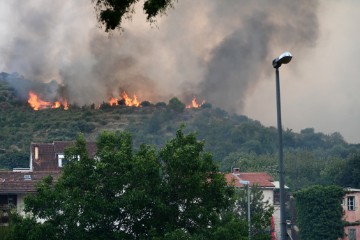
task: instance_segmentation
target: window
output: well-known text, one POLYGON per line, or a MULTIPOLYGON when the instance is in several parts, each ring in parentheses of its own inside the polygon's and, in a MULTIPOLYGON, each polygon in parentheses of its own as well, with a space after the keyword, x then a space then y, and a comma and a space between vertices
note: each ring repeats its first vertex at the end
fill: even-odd
POLYGON ((347 201, 348 210, 351 211, 355 211, 355 206, 356 208, 355 203, 355 196, 348 196, 347 201))
POLYGON ((65 158, 64 159, 64 154, 58 154, 58 165, 59 167, 63 167, 67 162, 65 158))
POLYGON ((348 231, 348 240, 356 240, 356 229, 354 228, 349 228, 348 231))
POLYGON ((274 205, 279 205, 280 203, 280 193, 279 189, 274 189, 273 193, 274 195, 273 194, 274 201, 274 205))
MULTIPOLYGON (((58 167, 62 167, 68 163, 68 159, 65 159, 65 155, 63 154, 57 154, 58 162, 58 167)), ((78 154, 77 159, 78 160, 80 160, 80 156, 78 154)))

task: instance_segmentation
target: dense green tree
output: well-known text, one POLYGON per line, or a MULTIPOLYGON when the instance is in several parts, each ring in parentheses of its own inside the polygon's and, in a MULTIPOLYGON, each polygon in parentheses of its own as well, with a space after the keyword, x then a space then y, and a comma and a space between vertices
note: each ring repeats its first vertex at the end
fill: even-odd
POLYGON ((18 168, 24 168, 29 167, 29 155, 27 152, 21 151, 11 151, 0 154, 0 169, 4 169, 9 168, 9 169, 18 168))
MULTIPOLYGON (((250 205, 251 227, 251 239, 260 240, 271 239, 271 220, 273 213, 274 209, 272 205, 270 204, 268 200, 264 201, 264 196, 261 190, 258 186, 255 185, 250 187, 250 205)), ((239 191, 239 197, 236 203, 237 211, 242 216, 247 216, 247 211, 248 201, 247 194, 248 188, 239 191)))
MULTIPOLYGON (((140 0, 91 0, 96 3, 96 8, 98 16, 98 20, 105 26, 105 31, 107 32, 113 30, 117 28, 121 28, 122 20, 125 18, 129 19, 135 11, 133 6, 140 0)), ((147 20, 153 21, 156 16, 160 14, 165 12, 169 7, 171 7, 174 1, 172 0, 145 0, 144 2, 143 9, 147 16, 147 20)))
POLYGON ((168 108, 174 110, 174 111, 179 113, 183 112, 186 106, 185 104, 181 102, 178 98, 174 97, 175 98, 170 99, 168 104, 168 108))
POLYGON ((66 150, 65 156, 68 161, 59 179, 55 181, 50 176, 44 179, 37 187, 37 194, 26 197, 25 204, 25 211, 32 214, 23 219, 18 218, 12 226, 14 230, 18 230, 17 236, 25 236, 30 231, 28 226, 32 225, 32 233, 28 239, 178 239, 208 239, 215 235, 217 240, 234 232, 239 233, 231 239, 244 239, 243 236, 247 236, 247 231, 243 232, 246 220, 234 214, 234 189, 226 184, 223 174, 219 173, 217 168, 210 154, 203 151, 204 142, 198 141, 195 134, 185 135, 181 129, 177 131, 176 136, 157 152, 153 147, 142 145, 137 151, 133 151, 131 136, 126 133, 104 133, 99 136, 97 144, 97 153, 95 157, 88 156, 85 145, 85 140, 81 135, 77 141, 75 147, 66 150), (36 217, 42 219, 41 223, 35 221, 36 217), (238 230, 228 229, 237 226, 238 230))
POLYGON ((287 184, 292 187, 293 190, 297 190, 302 188, 308 186, 316 184, 321 184, 322 180, 320 176, 321 170, 325 167, 326 163, 325 159, 321 159, 317 158, 314 152, 306 150, 290 150, 284 152, 284 156, 285 174, 287 184))
POLYGON ((345 169, 347 169, 347 161, 338 156, 337 156, 329 158, 326 164, 322 169, 320 173, 320 177, 323 183, 323 184, 338 185, 346 187, 350 187, 345 185, 347 184, 342 184, 341 181, 342 175, 345 169))
POLYGON ((297 222, 300 229, 300 233, 301 239, 305 240, 322 239, 335 240, 342 237, 344 233, 343 228, 344 226, 342 221, 343 211, 341 204, 344 195, 344 191, 341 187, 333 185, 329 186, 315 185, 295 192, 295 195, 298 220, 297 222))
POLYGON ((345 164, 340 164, 344 167, 338 169, 338 173, 334 176, 335 178, 336 183, 344 187, 347 187, 360 188, 360 155, 356 154, 358 155, 353 155, 348 158, 345 164))

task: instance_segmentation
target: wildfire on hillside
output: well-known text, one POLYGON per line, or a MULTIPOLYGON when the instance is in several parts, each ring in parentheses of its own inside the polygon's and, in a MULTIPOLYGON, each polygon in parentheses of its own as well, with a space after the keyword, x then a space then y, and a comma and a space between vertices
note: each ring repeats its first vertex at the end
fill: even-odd
POLYGON ((195 98, 193 98, 191 104, 187 105, 186 108, 199 108, 205 103, 204 99, 201 103, 197 103, 197 99, 195 98))
POLYGON ((134 94, 133 98, 130 98, 124 90, 121 94, 121 96, 124 101, 126 106, 133 106, 138 107, 140 106, 140 102, 138 100, 137 96, 134 94))
MULTIPOLYGON (((33 91, 29 91, 28 96, 29 94, 28 102, 32 109, 37 111, 37 110, 53 108, 60 108, 61 106, 65 109, 63 110, 68 110, 69 106, 68 102, 66 99, 62 99, 52 102, 43 100, 39 95, 33 91)), ((122 105, 128 106, 139 107, 140 107, 140 101, 139 101, 137 96, 133 94, 133 98, 129 97, 127 93, 124 90, 121 94, 121 99, 122 105)), ((119 98, 118 98, 111 96, 113 97, 110 97, 107 103, 111 106, 118 106, 120 101, 119 98)), ((100 108, 100 103, 97 108, 100 108)))
POLYGON ((112 96, 108 102, 110 106, 117 106, 119 101, 118 98, 113 97, 112 96))
MULTIPOLYGON (((121 95, 121 99, 114 97, 115 96, 110 97, 107 103, 111 106, 115 106, 122 105, 136 107, 140 107, 140 102, 135 94, 134 93, 133 98, 129 97, 127 93, 124 91, 119 95, 121 95)), ((97 108, 100 108, 100 104, 99 107, 97 108)))
POLYGON ((39 95, 32 91, 29 91, 29 97, 28 101, 29 105, 34 109, 32 110, 37 110, 49 108, 61 108, 59 107, 63 106, 64 110, 67 110, 69 106, 67 100, 60 99, 59 101, 51 102, 45 101, 39 97, 39 95))
MULTIPOLYGON (((65 111, 69 109, 69 104, 67 100, 62 98, 56 101, 52 102, 43 100, 39 95, 33 91, 29 91, 28 96, 29 94, 28 102, 32 109, 37 111, 37 110, 54 108, 53 109, 62 107, 65 111)), ((116 106, 120 105, 132 107, 141 107, 140 103, 141 103, 138 99, 138 97, 134 94, 132 98, 124 91, 120 93, 120 97, 119 98, 112 96, 108 99, 107 103, 111 106, 116 106)), ((204 101, 198 103, 196 98, 192 98, 191 104, 187 105, 186 108, 199 108, 206 102, 204 101)), ((101 104, 99 104, 94 108, 98 109, 101 108, 101 104)))

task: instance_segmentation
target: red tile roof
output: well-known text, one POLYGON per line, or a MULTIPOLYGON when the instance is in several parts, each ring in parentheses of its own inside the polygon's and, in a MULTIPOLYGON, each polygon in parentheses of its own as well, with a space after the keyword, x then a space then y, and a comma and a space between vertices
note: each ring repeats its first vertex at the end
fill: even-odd
POLYGON ((244 187, 244 185, 240 183, 240 179, 242 181, 249 181, 251 186, 252 185, 257 185, 260 187, 270 188, 274 188, 275 186, 273 183, 273 179, 270 175, 265 172, 239 172, 235 173, 231 173, 225 174, 225 178, 228 184, 232 184, 236 187, 244 187))
POLYGON ((35 192, 35 184, 40 181, 45 177, 50 175, 53 176, 54 180, 57 180, 60 175, 60 171, 48 171, 26 172, 22 172, 4 171, 0 171, 0 193, 26 193, 35 192), (24 175, 29 175, 29 177, 24 175))

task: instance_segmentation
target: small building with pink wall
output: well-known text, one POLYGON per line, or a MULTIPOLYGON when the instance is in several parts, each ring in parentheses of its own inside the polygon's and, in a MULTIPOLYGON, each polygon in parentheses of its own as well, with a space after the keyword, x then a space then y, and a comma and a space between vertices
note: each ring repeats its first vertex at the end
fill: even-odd
POLYGON ((344 212, 344 220, 346 223, 346 225, 344 229, 344 238, 341 240, 355 240, 360 239, 360 189, 348 188, 347 187, 346 192, 346 193, 343 199, 343 203, 342 204, 344 212))

